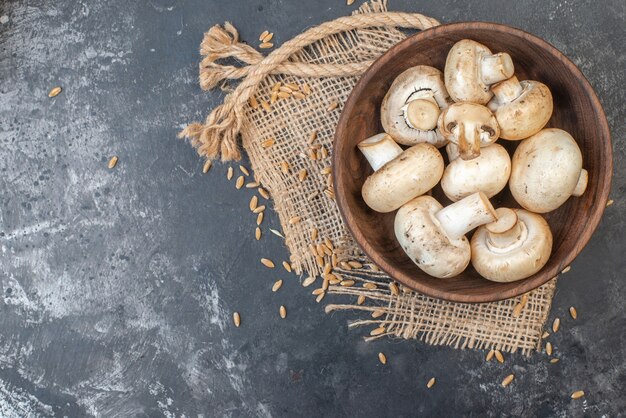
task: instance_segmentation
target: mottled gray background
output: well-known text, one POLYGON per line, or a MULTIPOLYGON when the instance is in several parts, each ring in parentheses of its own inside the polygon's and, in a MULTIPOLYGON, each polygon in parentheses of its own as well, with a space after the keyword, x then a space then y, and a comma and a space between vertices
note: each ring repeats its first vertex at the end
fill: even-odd
POLYGON ((595 236, 558 285, 552 315, 563 318, 562 330, 551 339, 562 362, 551 366, 544 355, 507 355, 505 365, 483 362, 485 352, 455 350, 402 341, 362 342, 362 331, 347 331, 348 314, 325 315, 296 277, 281 270, 269 271, 258 263, 259 257, 287 258, 286 248, 266 229, 279 223, 270 214, 261 243, 253 240, 254 220, 247 208, 251 191, 237 191, 225 178, 226 166, 215 166, 209 175, 201 175, 202 163, 187 144, 174 138, 184 123, 201 118, 222 99, 220 93, 204 94, 197 85, 198 46, 203 32, 216 23, 232 20, 245 40, 255 43, 259 32, 270 28, 279 44, 308 27, 354 10, 342 0, 122 1, 0 1, 0 391, 0 416, 66 415, 203 417, 390 416, 618 416, 626 410, 625 317, 625 163, 626 2, 622 1, 391 1, 392 9, 419 11, 444 21, 483 20, 510 24, 542 36, 570 57, 589 78, 605 108, 614 137, 615 169, 612 197, 614 201, 595 236), (518 377, 508 389, 500 388, 501 379, 511 372, 518 377), (232 327, 231 312, 241 311, 242 328, 232 327), (583 400, 570 401, 569 394, 580 388, 588 394, 583 400), (570 304, 578 307, 579 319, 574 323, 566 313, 570 304), (53 100, 46 92, 59 84, 65 90, 53 100), (286 279, 278 294, 269 289, 276 278, 286 279), (385 367, 376 360, 378 351, 385 351, 390 361, 385 367), (119 155, 118 168, 106 169, 110 155, 119 155), (288 306, 287 320, 278 319, 278 305, 288 306), (436 375, 437 385, 429 391, 424 384, 436 375))

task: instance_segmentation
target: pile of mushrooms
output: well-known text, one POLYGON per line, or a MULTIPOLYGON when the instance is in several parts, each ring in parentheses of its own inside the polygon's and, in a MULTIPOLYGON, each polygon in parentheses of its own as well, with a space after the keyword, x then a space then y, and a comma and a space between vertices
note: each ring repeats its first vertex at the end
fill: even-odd
POLYGON ((553 100, 549 87, 538 81, 520 80, 516 77, 512 57, 505 52, 494 53, 484 45, 465 38, 453 45, 448 54, 443 72, 433 67, 422 65, 409 68, 395 79, 385 96, 381 108, 381 122, 384 132, 361 141, 358 147, 374 171, 362 186, 362 199, 373 210, 385 213, 396 211, 394 226, 396 238, 407 255, 421 270, 438 279, 458 276, 471 264, 482 277, 497 282, 509 282, 526 278, 538 272, 548 262, 552 249, 552 235, 549 225, 540 214, 556 210, 572 196, 578 197, 585 193, 589 174, 583 167, 582 154, 574 138, 562 129, 544 128, 552 116, 553 100), (489 200, 503 191, 508 184, 512 196, 521 208, 494 208, 489 200), (431 191, 438 183, 451 204, 445 205, 433 198, 431 191), (511 159, 505 147, 495 142, 499 140, 519 142, 511 159), (441 151, 444 147, 448 162, 446 166, 441 151))

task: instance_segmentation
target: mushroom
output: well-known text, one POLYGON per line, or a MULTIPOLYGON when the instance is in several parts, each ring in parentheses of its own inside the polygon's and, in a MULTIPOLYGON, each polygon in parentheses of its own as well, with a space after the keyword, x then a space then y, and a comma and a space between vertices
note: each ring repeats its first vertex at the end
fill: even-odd
POLYGON ((492 86, 493 98, 487 105, 494 113, 500 128, 500 137, 509 140, 520 140, 533 135, 539 131, 546 125, 552 114, 553 104, 551 92, 546 85, 537 81, 526 80, 521 82, 514 76, 492 86))
POLYGON ((444 69, 445 85, 449 94, 455 102, 466 101, 482 104, 488 103, 493 95, 488 86, 512 77, 514 73, 514 67, 510 55, 506 53, 493 54, 486 46, 472 40, 466 39, 456 42, 448 53, 444 69))
POLYGON ((553 239, 549 226, 542 216, 522 209, 497 208, 496 212, 498 220, 492 223, 479 227, 471 239, 471 260, 474 267, 480 275, 489 280, 499 282, 510 282, 526 278, 538 272, 547 262, 551 252, 553 239))
POLYGON ((403 72, 395 79, 383 100, 381 108, 381 122, 384 130, 394 138, 398 143, 406 145, 413 145, 424 142, 430 143, 438 147, 442 146, 447 142, 436 129, 440 110, 446 108, 451 101, 444 85, 442 72, 430 66, 420 65, 408 69, 403 72))
POLYGON ((439 278, 446 278, 455 276, 464 271, 471 259, 470 243, 464 235, 476 227, 496 220, 495 212, 490 202, 482 192, 478 192, 444 208, 439 202, 430 196, 421 196, 414 199, 402 206, 396 215, 394 225, 395 235, 401 246, 413 262, 422 270, 432 276, 439 278))
MULTIPOLYGON (((481 153, 477 158, 470 160, 464 160, 460 158, 453 159, 445 169, 441 182, 442 189, 447 197, 454 202, 481 190, 489 199, 504 189, 508 182, 511 170, 511 161, 508 153, 505 148, 498 144, 493 144, 482 149, 481 153)), ((454 156, 453 146, 447 146, 448 156, 454 156)))
POLYGON ((551 128, 542 130, 536 134, 522 141, 513 155, 509 187, 514 198, 523 208, 536 213, 545 213, 554 210, 560 206, 572 195, 579 196, 584 193, 588 179, 588 173, 582 167, 582 157, 581 152, 577 144, 570 134, 560 129, 551 128))
POLYGON ((488 146, 497 140, 500 132, 498 124, 495 117, 487 107, 479 104, 468 102, 459 102, 451 105, 443 111, 439 117, 438 124, 439 129, 444 138, 457 145, 460 157, 465 160, 469 160, 480 156, 480 148, 488 146))
POLYGON ((437 148, 430 144, 424 143, 418 144, 403 151, 401 147, 387 134, 383 133, 371 137, 359 143, 358 147, 375 171, 365 181, 362 188, 362 196, 368 206, 378 212, 390 212, 397 209, 410 200, 427 192, 437 184, 442 176, 444 165, 443 159, 437 148))

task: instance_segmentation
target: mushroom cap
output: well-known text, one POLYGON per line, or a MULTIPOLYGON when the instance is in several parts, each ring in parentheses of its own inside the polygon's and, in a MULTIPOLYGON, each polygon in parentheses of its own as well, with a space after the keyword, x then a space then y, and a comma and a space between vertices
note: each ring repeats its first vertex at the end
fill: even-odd
POLYGON ((575 189, 581 174, 582 164, 582 154, 576 142, 569 133, 560 129, 550 128, 541 131, 520 143, 513 156, 511 174, 509 181, 509 187, 514 199, 524 208, 535 213, 545 213, 554 210, 560 206, 571 196, 575 189))
POLYGON ((486 107, 479 104, 468 102, 459 102, 451 105, 441 112, 438 122, 438 126, 439 130, 444 137, 451 142, 461 147, 461 156, 463 159, 463 148, 460 143, 463 139, 461 135, 469 139, 475 130, 478 136, 480 147, 485 147, 491 144, 497 140, 500 134, 500 130, 495 117, 491 111, 486 107))
POLYGON ((443 232, 435 214, 442 209, 442 205, 430 196, 420 196, 403 205, 396 215, 394 225, 395 235, 401 246, 413 262, 422 270, 432 276, 439 278, 447 278, 456 276, 465 270, 471 258, 469 241, 464 236, 460 239, 452 240, 443 232))
POLYGON ((538 272, 547 262, 551 252, 553 239, 549 226, 542 216, 522 209, 515 209, 521 228, 520 239, 507 248, 498 248, 490 245, 488 226, 486 225, 479 227, 471 239, 471 258, 472 264, 479 274, 489 280, 499 282, 510 282, 526 278, 538 272))
POLYGON ((441 185, 444 192, 449 199, 455 202, 476 192, 481 191, 489 198, 494 196, 504 189, 509 179, 511 168, 511 161, 508 153, 505 148, 496 143, 481 149, 481 153, 478 157, 471 160, 465 160, 457 158, 447 165, 441 180, 441 185))
POLYGON ((422 130, 411 127, 406 121, 404 107, 413 100, 422 99, 434 100, 440 109, 446 108, 451 101, 444 84, 442 72, 431 66, 419 65, 408 69, 401 73, 393 82, 383 100, 381 107, 381 122, 384 130, 393 137, 396 142, 406 145, 414 145, 418 143, 430 143, 438 147, 445 145, 446 141, 441 135, 436 128, 429 130, 422 130))
POLYGON ((397 209, 410 200, 425 193, 434 187, 439 181, 443 173, 444 165, 443 159, 439 151, 432 144, 420 143, 409 148, 395 158, 384 165, 368 177, 362 186, 362 196, 367 205, 376 211, 386 213, 397 209))
MULTIPOLYGON (((481 58, 488 56, 493 56, 491 51, 484 45, 469 39, 464 39, 454 44, 447 55, 444 72, 445 85, 450 96, 455 102, 466 101, 482 104, 487 104, 493 95, 488 85, 483 82, 481 78, 481 58)), ((508 78, 513 75, 513 66, 509 56, 506 53, 507 59, 507 64, 502 79, 508 78)))
POLYGON ((518 140, 526 138, 533 135, 541 130, 547 123, 552 115, 553 107, 553 102, 552 95, 548 87, 544 84, 537 81, 526 81, 519 82, 522 88, 522 94, 509 103, 499 104, 495 96, 489 104, 489 109, 495 108, 495 116, 500 127, 500 137, 509 140, 518 140))

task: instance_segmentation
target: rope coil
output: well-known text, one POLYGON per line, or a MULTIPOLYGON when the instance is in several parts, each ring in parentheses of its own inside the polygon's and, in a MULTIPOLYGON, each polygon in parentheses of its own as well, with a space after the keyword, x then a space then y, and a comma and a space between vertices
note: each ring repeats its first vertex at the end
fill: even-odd
POLYGON ((421 30, 440 25, 437 20, 420 14, 396 12, 379 12, 341 17, 321 24, 308 30, 288 41, 265 57, 249 45, 240 42, 236 28, 228 22, 222 27, 216 24, 206 33, 201 44, 200 52, 204 57, 200 64, 200 84, 203 89, 208 90, 227 80, 244 79, 233 92, 226 96, 223 104, 215 108, 207 117, 204 124, 192 123, 182 130, 178 136, 188 138, 201 156, 213 160, 221 156, 222 161, 238 160, 242 157, 236 140, 241 128, 245 105, 254 93, 259 83, 269 74, 284 74, 302 77, 339 77, 360 75, 371 65, 372 61, 344 64, 312 64, 288 61, 291 56, 309 45, 326 37, 342 32, 371 27, 395 27, 421 30), (222 65, 216 61, 225 58, 233 58, 247 65, 244 66, 222 65))

